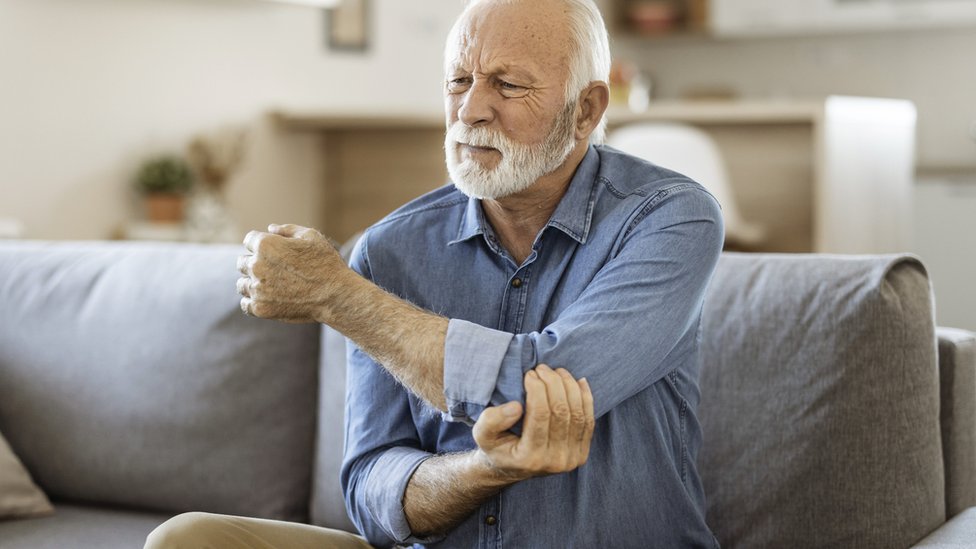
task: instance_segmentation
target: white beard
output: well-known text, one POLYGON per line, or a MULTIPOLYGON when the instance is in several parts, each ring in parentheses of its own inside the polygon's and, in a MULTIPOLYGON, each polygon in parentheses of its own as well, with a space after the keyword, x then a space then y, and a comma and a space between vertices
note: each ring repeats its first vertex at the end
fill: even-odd
POLYGON ((546 139, 539 146, 528 145, 512 140, 500 132, 483 127, 469 127, 458 121, 448 128, 445 139, 446 163, 451 178, 458 190, 470 197, 480 199, 496 199, 512 195, 526 190, 542 177, 551 173, 563 164, 576 146, 573 124, 575 105, 570 103, 554 122, 546 139), (502 159, 495 168, 487 168, 472 158, 460 159, 459 144, 494 148, 500 152, 502 159))

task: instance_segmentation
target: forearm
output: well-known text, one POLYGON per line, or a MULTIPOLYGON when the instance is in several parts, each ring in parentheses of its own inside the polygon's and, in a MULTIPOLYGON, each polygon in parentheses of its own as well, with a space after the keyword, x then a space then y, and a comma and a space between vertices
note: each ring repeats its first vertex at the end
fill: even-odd
POLYGON ((446 534, 453 529, 486 501, 506 487, 517 482, 517 478, 505 475, 491 467, 479 452, 479 450, 462 453, 439 455, 426 460, 416 469, 407 486, 403 502, 405 515, 415 536, 422 537, 446 534))
POLYGON ((448 324, 448 319, 423 310, 383 290, 368 280, 350 270, 339 274, 343 279, 341 284, 336 284, 342 291, 333 296, 322 309, 319 321, 332 327, 354 342, 413 393, 441 411, 447 411, 444 393, 444 347, 448 324))

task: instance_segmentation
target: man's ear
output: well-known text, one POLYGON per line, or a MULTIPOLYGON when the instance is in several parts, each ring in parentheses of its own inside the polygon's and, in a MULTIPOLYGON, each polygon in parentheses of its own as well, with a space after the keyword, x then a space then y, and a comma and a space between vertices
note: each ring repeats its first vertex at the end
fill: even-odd
POLYGON ((588 140, 590 135, 597 129, 609 105, 609 87, 605 82, 594 81, 580 94, 580 108, 576 122, 575 134, 576 140, 588 140))

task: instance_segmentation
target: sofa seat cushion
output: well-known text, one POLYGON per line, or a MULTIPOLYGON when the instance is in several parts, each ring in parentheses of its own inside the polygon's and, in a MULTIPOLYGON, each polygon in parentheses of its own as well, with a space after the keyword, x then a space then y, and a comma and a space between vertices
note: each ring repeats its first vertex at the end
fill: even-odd
POLYGON ((172 513, 198 511, 300 521, 307 520, 315 433, 319 340, 319 327, 260 320, 242 315, 236 290, 236 261, 244 247, 135 243, 0 243, 0 424, 0 428, 36 481, 51 498, 172 513))
POLYGON ((923 265, 911 256, 724 255, 719 263, 704 306, 700 413, 705 441, 699 460, 707 502, 707 519, 724 547, 841 547, 876 548, 907 547, 946 521, 939 415, 939 387, 931 290, 923 265))
POLYGON ((976 506, 956 514, 953 518, 912 547, 912 549, 961 549, 972 548, 976 543, 976 506))
POLYGON ((4 549, 62 549, 67 548, 90 549, 132 549, 142 547, 148 534, 159 525, 171 517, 167 514, 156 514, 64 504, 56 505, 57 512, 53 516, 0 522, 0 546, 4 549))

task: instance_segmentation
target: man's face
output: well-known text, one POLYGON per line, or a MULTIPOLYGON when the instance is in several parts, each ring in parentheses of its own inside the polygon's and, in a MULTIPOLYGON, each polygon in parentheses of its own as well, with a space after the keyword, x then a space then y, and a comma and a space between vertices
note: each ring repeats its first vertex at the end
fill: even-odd
POLYGON ((448 51, 445 96, 448 130, 445 141, 448 168, 454 182, 463 193, 480 198, 499 198, 520 192, 563 164, 576 145, 575 134, 576 103, 566 104, 565 99, 569 54, 563 45, 569 40, 565 18, 551 2, 537 1, 503 5, 487 2, 477 6, 466 14, 448 51))

